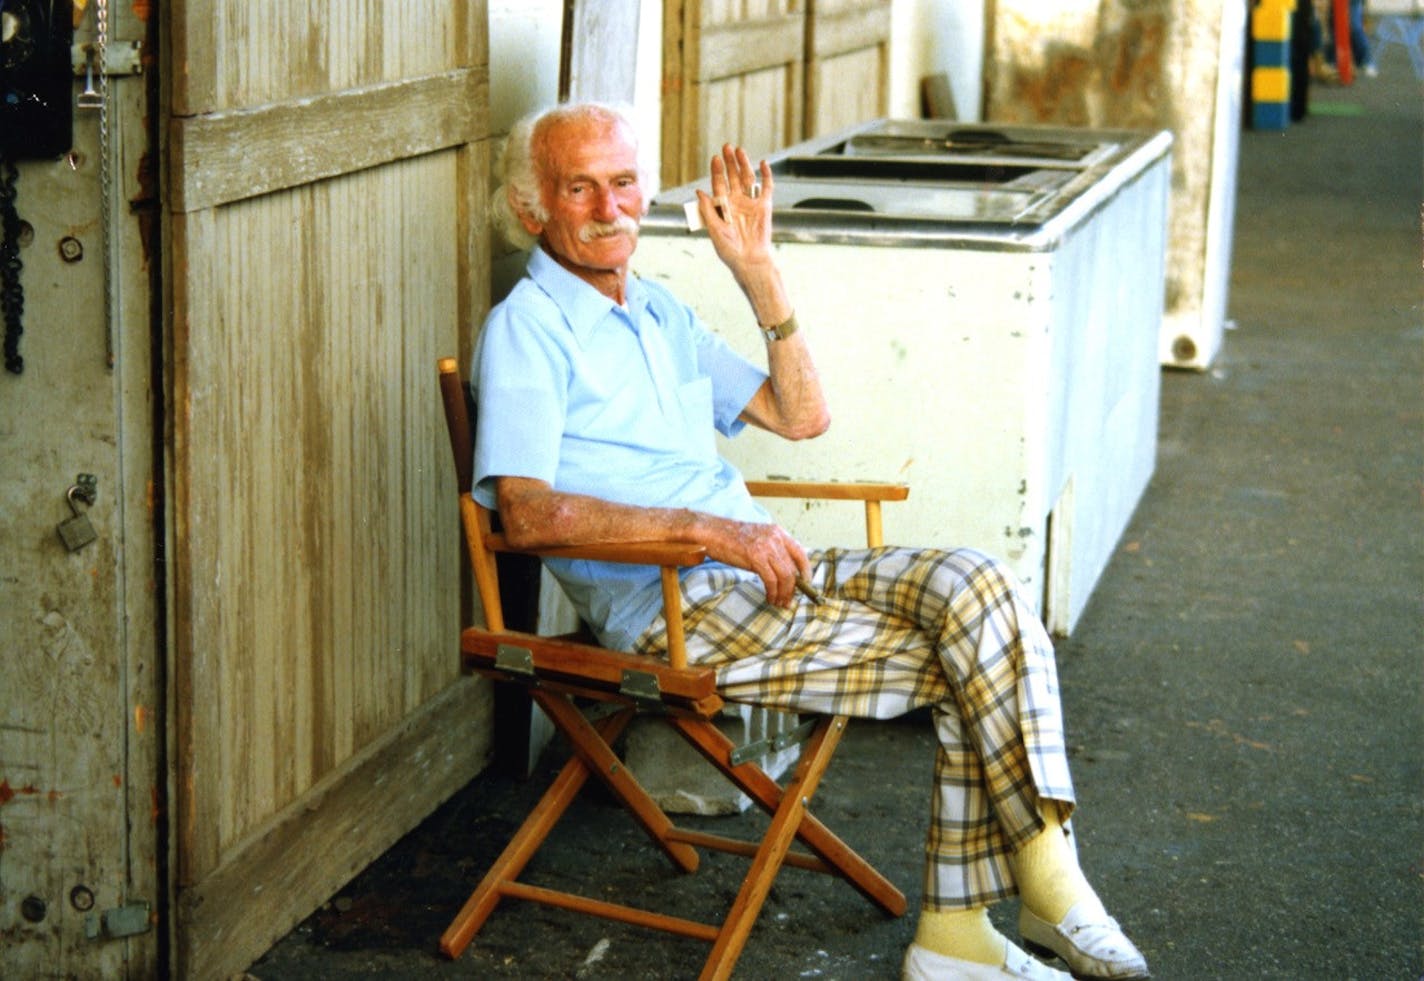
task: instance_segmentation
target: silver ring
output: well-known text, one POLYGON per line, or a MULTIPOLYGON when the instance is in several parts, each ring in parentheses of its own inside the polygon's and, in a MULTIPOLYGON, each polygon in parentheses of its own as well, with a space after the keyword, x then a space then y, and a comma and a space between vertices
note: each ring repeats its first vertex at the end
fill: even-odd
POLYGON ((749 197, 754 199, 758 198, 761 192, 761 186, 758 182, 749 186, 748 193, 749 197))

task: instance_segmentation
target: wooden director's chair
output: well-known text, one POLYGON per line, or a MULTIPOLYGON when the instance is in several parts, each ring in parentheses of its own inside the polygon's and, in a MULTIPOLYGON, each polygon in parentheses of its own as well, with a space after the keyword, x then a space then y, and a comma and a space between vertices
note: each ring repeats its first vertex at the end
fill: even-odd
MULTIPOLYGON (((714 669, 687 665, 678 570, 705 560, 702 547, 660 542, 550 549, 533 554, 659 565, 669 638, 668 660, 623 653, 570 637, 547 637, 505 629, 494 555, 513 550, 492 527, 491 514, 471 497, 473 462, 469 395, 453 358, 439 361, 439 377, 456 470, 461 518, 486 625, 461 631, 462 661, 468 670, 500 680, 522 682, 571 745, 572 756, 442 936, 439 947, 449 958, 459 957, 500 901, 509 896, 712 942, 712 949, 700 977, 728 979, 783 863, 841 877, 889 915, 899 916, 907 909, 905 895, 806 810, 845 728, 846 716, 817 716, 792 777, 783 788, 744 754, 714 723, 724 701, 715 688, 714 669), (713 925, 522 883, 517 878, 591 775, 596 774, 673 864, 687 873, 698 869, 698 846, 750 857, 751 865, 723 923, 713 925), (762 839, 754 843, 678 828, 615 755, 610 745, 639 711, 653 714, 667 723, 772 818, 762 839), (610 703, 611 713, 590 722, 576 700, 610 703), (790 848, 798 838, 806 850, 790 848)), ((748 484, 754 495, 864 501, 869 544, 881 543, 880 501, 905 499, 909 490, 901 485, 778 482, 748 484)))

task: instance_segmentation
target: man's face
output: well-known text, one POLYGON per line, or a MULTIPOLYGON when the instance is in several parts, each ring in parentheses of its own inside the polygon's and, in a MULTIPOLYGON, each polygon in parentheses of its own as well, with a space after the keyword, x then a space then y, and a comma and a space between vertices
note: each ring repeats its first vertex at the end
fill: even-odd
POLYGON ((647 210, 639 180, 636 151, 632 137, 621 124, 594 119, 584 119, 550 124, 535 137, 534 153, 541 175, 541 195, 549 216, 543 223, 528 215, 520 215, 523 223, 561 263, 582 277, 624 270, 637 244, 638 222, 647 210))

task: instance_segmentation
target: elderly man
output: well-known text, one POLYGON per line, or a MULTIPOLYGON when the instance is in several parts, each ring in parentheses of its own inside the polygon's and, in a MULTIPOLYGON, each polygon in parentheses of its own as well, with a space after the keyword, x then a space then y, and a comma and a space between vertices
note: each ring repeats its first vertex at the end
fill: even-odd
MULTIPOLYGON (((562 106, 519 122, 510 134, 500 195, 506 228, 532 248, 526 275, 491 313, 481 333, 472 374, 479 404, 475 494, 497 510, 512 544, 535 547, 662 539, 702 544, 711 560, 681 576, 689 661, 715 666, 725 695, 787 709, 886 718, 930 705, 938 741, 921 914, 904 962, 905 978, 1067 979, 999 934, 987 914, 989 904, 1017 893, 1021 897, 1020 932, 1027 945, 1064 959, 1076 978, 1148 978, 1146 962, 1107 912, 1084 877, 1064 828, 1074 800, 1065 752, 1053 650, 1041 625, 1006 568, 976 551, 893 548, 807 552, 750 497, 739 474, 716 453, 713 431, 732 436, 749 423, 795 441, 820 435, 831 423, 826 399, 771 248, 773 179, 765 161, 755 168, 743 149, 727 146, 711 163, 711 194, 698 193, 698 207, 717 254, 743 291, 767 346, 765 369, 740 358, 664 288, 629 274, 651 189, 640 170, 634 126, 620 110, 588 104, 562 106), (797 593, 797 577, 811 581, 825 596, 818 604, 797 593)), ((554 559, 546 563, 603 644, 655 654, 666 647, 656 569, 554 559)))

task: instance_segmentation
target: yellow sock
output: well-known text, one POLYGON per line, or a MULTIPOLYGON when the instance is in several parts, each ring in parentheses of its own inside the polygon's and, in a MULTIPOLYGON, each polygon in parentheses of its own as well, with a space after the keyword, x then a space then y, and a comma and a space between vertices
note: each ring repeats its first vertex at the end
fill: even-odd
POLYGON ((1022 900, 1034 914, 1050 923, 1058 923, 1076 903, 1090 899, 1096 901, 1097 897, 1080 868, 1073 848, 1064 833, 1057 806, 1052 802, 1046 802, 1044 817, 1046 824, 1043 830, 1012 855, 1011 861, 1022 900))
POLYGON ((938 954, 998 967, 1005 963, 1007 939, 995 929, 989 919, 987 906, 961 910, 921 910, 914 942, 938 954))

